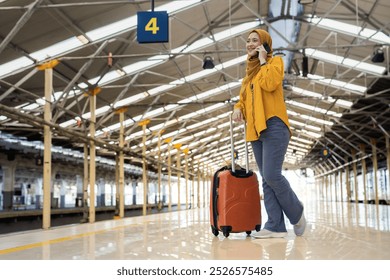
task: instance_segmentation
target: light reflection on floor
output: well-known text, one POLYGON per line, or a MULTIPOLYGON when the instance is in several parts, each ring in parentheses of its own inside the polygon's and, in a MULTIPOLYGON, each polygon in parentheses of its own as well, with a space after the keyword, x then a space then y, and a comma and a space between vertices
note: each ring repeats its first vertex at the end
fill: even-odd
MULTIPOLYGON (((208 208, 199 208, 174 212, 99 222, 92 224, 83 224, 60 227, 47 230, 37 230, 13 234, 0 235, 0 259, 47 260, 113 260, 117 259, 160 260, 225 260, 229 259, 252 260, 260 259, 271 260, 370 260, 390 260, 390 223, 389 219, 390 207, 383 205, 370 205, 312 200, 308 198, 304 200, 306 217, 309 224, 303 237, 295 237, 292 226, 288 223, 288 237, 280 239, 254 239, 243 233, 233 233, 226 239, 221 233, 217 238, 212 234, 210 229, 208 208)), ((263 221, 266 221, 266 214, 263 206, 263 221)))

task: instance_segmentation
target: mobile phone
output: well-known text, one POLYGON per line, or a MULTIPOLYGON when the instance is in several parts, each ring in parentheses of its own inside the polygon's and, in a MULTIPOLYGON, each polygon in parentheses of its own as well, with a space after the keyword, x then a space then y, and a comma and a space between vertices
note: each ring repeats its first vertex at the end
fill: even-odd
MULTIPOLYGON (((267 43, 264 43, 263 46, 267 53, 270 53, 271 51, 271 49, 267 43)), ((259 55, 259 53, 257 50, 257 55, 259 55)))
POLYGON ((271 49, 267 43, 264 43, 263 46, 264 48, 267 52, 268 53, 272 52, 271 51, 271 49))

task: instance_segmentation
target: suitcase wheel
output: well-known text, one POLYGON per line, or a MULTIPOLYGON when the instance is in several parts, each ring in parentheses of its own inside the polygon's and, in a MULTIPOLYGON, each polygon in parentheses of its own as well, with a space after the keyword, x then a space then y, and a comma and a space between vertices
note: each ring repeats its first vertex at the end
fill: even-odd
POLYGON ((224 236, 227 237, 229 236, 230 231, 232 231, 232 227, 230 226, 222 226, 221 229, 223 233, 224 236))
POLYGON ((212 232, 215 236, 218 236, 219 234, 218 228, 217 230, 214 226, 211 226, 212 232))
POLYGON ((261 229, 261 225, 256 225, 255 229, 258 233, 261 229))
POLYGON ((246 231, 246 234, 249 235, 251 234, 251 231, 246 231))

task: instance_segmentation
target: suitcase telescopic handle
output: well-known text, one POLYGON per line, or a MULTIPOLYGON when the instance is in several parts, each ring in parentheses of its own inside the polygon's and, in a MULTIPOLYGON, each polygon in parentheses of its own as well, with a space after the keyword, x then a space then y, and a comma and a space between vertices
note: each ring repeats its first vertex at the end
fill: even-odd
MULTIPOLYGON (((232 114, 229 115, 230 125, 230 131, 231 145, 232 171, 234 174, 235 170, 235 166, 234 147, 233 126, 232 114)), ((246 124, 244 121, 244 134, 245 152, 246 169, 246 173, 249 173, 249 164, 248 147, 246 139, 246 124)))

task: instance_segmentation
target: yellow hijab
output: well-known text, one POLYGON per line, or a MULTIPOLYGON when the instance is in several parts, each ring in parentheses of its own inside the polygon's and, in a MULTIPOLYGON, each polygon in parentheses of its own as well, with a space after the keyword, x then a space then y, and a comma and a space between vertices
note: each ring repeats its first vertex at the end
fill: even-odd
MULTIPOLYGON (((240 91, 240 96, 242 93, 244 97, 245 95, 245 89, 247 85, 248 82, 252 80, 252 78, 259 72, 261 65, 260 67, 259 57, 253 58, 248 55, 247 59, 246 76, 244 77, 240 91)), ((271 49, 270 53, 268 53, 267 57, 267 61, 271 58, 272 58, 273 51, 272 46, 272 39, 270 35, 267 31, 260 29, 254 29, 256 30, 252 30, 249 34, 255 32, 259 35, 260 41, 262 44, 267 43, 271 49)))

